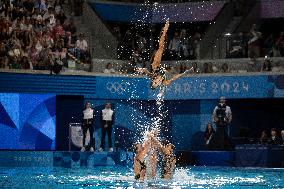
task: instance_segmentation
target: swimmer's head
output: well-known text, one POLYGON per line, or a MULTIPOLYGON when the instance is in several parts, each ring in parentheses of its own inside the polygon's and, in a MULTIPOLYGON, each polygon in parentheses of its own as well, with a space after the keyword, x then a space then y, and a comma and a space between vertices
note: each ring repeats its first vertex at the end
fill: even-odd
POLYGON ((155 89, 163 83, 163 78, 160 76, 155 77, 153 80, 152 78, 151 85, 151 89, 154 90, 155 89))

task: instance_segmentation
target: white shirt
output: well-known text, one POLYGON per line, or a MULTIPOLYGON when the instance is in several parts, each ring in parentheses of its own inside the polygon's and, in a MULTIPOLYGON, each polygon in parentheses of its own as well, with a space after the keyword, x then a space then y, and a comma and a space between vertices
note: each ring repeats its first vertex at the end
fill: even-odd
POLYGON ((108 74, 115 73, 115 71, 112 67, 111 69, 104 69, 103 72, 104 73, 108 74))
POLYGON ((102 119, 105 121, 112 121, 113 112, 114 111, 110 109, 106 109, 106 108, 102 110, 102 119))
MULTIPOLYGON (((232 112, 230 107, 226 105, 226 110, 225 111, 227 120, 228 118, 230 122, 232 118, 232 112)), ((213 115, 216 116, 216 112, 218 108, 218 107, 217 105, 214 109, 213 115)))
POLYGON ((76 43, 76 48, 86 51, 88 49, 88 45, 86 41, 87 40, 82 39, 84 40, 77 40, 76 43))
POLYGON ((88 108, 83 111, 84 117, 83 119, 92 119, 93 117, 93 112, 94 110, 90 108, 88 108))

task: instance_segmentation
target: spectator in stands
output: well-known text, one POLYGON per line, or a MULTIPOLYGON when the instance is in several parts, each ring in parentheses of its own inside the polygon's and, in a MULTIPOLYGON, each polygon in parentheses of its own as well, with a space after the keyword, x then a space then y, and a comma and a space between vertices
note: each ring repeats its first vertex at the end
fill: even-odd
POLYGON ((203 69, 202 73, 213 73, 213 69, 212 64, 205 62, 203 65, 203 69))
POLYGON ((59 20, 59 21, 62 26, 67 18, 64 13, 63 9, 61 10, 60 11, 58 15, 57 13, 56 19, 59 20))
POLYGON ((192 67, 190 68, 190 72, 196 74, 201 72, 197 65, 197 62, 192 62, 192 67))
POLYGON ((190 53, 191 59, 200 59, 200 46, 201 34, 197 32, 196 32, 193 37, 193 41, 192 39, 191 43, 190 47, 191 45, 190 53))
POLYGON ((147 59, 148 55, 147 56, 148 51, 147 46, 147 42, 146 38, 141 36, 141 35, 137 33, 136 35, 135 44, 136 42, 135 46, 135 50, 136 48, 138 52, 139 53, 141 58, 145 61, 147 59))
POLYGON ((261 132, 261 136, 259 140, 260 144, 268 144, 269 138, 266 130, 264 130, 261 132))
POLYGON ((185 64, 181 64, 179 68, 179 72, 180 74, 184 73, 187 69, 187 66, 185 64))
POLYGON ((284 145, 284 130, 282 130, 281 133, 281 143, 279 144, 284 145))
POLYGON ((277 134, 277 130, 274 128, 272 128, 271 131, 271 136, 269 140, 269 144, 274 145, 279 145, 281 143, 281 139, 279 138, 277 134))
POLYGON ((103 73, 109 74, 116 73, 116 72, 113 68, 112 64, 110 63, 109 62, 106 66, 106 67, 103 71, 103 73))
POLYGON ((181 59, 187 59, 189 56, 189 39, 188 37, 185 29, 182 29, 180 35, 180 51, 179 49, 180 53, 181 59))
POLYGON ((75 48, 76 52, 76 55, 77 59, 80 59, 86 55, 88 50, 88 46, 87 42, 84 38, 84 34, 82 33, 79 34, 79 38, 76 42, 75 48))
POLYGON ((261 66, 259 62, 257 60, 255 56, 253 56, 248 62, 248 66, 247 71, 250 72, 259 72, 261 70, 261 66))
POLYGON ((282 57, 284 56, 284 32, 281 32, 279 37, 276 43, 276 47, 279 51, 279 52, 282 57))
POLYGON ((212 136, 215 132, 214 127, 213 129, 212 123, 208 123, 206 127, 204 135, 205 139, 205 144, 208 145, 209 145, 210 141, 210 140, 212 136))
POLYGON ((230 72, 229 67, 227 63, 223 63, 220 70, 221 73, 229 73, 230 72))
POLYGON ((178 32, 175 32, 174 35, 173 39, 171 39, 169 44, 168 48, 170 55, 170 56, 172 60, 176 60, 180 58, 180 54, 181 40, 178 32))
POLYGON ((272 65, 270 60, 266 58, 263 62, 263 64, 261 68, 261 72, 272 71, 272 65))
POLYGON ((229 53, 229 58, 240 58, 244 57, 245 53, 244 50, 245 52, 245 43, 246 43, 243 32, 241 32, 235 37, 234 38, 231 44, 232 48, 231 46, 229 53))
POLYGON ((135 66, 141 68, 143 67, 143 60, 140 53, 138 49, 136 48, 135 50, 134 48, 131 58, 134 65, 135 66))
POLYGON ((260 43, 262 35, 257 29, 256 24, 253 24, 252 28, 251 29, 249 34, 248 49, 248 56, 251 57, 252 52, 256 57, 260 57, 260 43))

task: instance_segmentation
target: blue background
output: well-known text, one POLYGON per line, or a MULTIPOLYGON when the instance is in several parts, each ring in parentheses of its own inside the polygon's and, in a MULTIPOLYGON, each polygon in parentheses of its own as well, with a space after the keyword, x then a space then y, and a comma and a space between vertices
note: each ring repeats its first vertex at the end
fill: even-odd
MULTIPOLYGON (((172 141, 176 146, 177 150, 197 150, 202 148, 204 143, 203 133, 206 125, 211 120, 211 116, 213 109, 217 103, 220 96, 224 96, 228 99, 228 103, 231 107, 233 112, 233 121, 229 131, 231 137, 239 136, 242 128, 249 130, 249 137, 258 137, 261 130, 275 127, 279 130, 283 128, 284 100, 284 75, 261 75, 241 76, 196 76, 184 77, 174 82, 167 90, 165 100, 165 104, 162 112, 164 112, 163 127, 161 137, 164 140, 172 141)), ((0 73, 0 92, 20 93, 51 93, 64 96, 65 102, 62 101, 61 107, 63 108, 59 117, 64 121, 64 124, 57 124, 58 137, 62 137, 61 142, 57 144, 57 149, 64 150, 68 150, 68 131, 62 128, 64 126, 69 127, 67 122, 80 122, 82 117, 82 110, 84 105, 84 101, 91 101, 96 111, 95 132, 96 146, 100 145, 101 132, 100 113, 107 101, 112 102, 115 110, 114 138, 119 148, 129 148, 136 141, 140 138, 142 132, 147 129, 147 126, 153 126, 153 120, 157 115, 157 106, 155 101, 158 90, 151 90, 149 87, 149 81, 146 77, 100 76, 74 76, 63 75, 53 76, 41 74, 30 74, 0 73), (78 100, 72 98, 68 100, 66 100, 68 96, 81 96, 78 100)), ((18 106, 13 105, 18 97, 13 95, 9 95, 12 111, 16 112, 10 117, 17 116, 17 110, 18 106)), ((13 120, 14 125, 20 124, 20 120, 13 120)), ((18 138, 16 134, 11 133, 12 137, 18 138)), ((12 125, 9 129, 12 130, 13 124, 12 125)))
POLYGON ((56 115, 55 111, 56 107, 56 102, 55 95, 49 94, 30 94, 8 93, 0 93, 0 126, 1 130, 0 135, 0 149, 10 149, 33 150, 55 150, 55 143, 56 115))

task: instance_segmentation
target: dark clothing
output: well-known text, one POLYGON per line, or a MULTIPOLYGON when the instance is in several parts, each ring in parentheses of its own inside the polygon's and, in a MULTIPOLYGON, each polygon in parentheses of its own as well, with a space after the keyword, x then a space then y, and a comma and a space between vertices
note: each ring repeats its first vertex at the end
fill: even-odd
POLYGON ((105 147, 105 137, 107 133, 108 136, 108 140, 109 148, 112 148, 112 121, 107 121, 103 120, 102 123, 102 131, 101 144, 101 148, 104 149, 105 147))
POLYGON ((208 131, 210 130, 206 130, 204 134, 205 139, 206 141, 209 140, 209 139, 211 136, 212 135, 216 132, 214 130, 208 131))
POLYGON ((221 125, 217 124, 217 128, 216 133, 215 132, 212 136, 209 144, 208 147, 209 150, 233 150, 233 146, 225 130, 225 126, 227 125, 223 125, 223 121, 221 125))
POLYGON ((269 140, 269 144, 272 145, 280 145, 281 143, 281 139, 277 136, 276 135, 274 139, 272 139, 272 136, 269 140))
POLYGON ((93 119, 84 119, 83 122, 82 126, 83 136, 83 146, 85 146, 86 134, 88 129, 89 129, 90 137, 90 141, 89 143, 90 147, 95 147, 94 141, 93 138, 93 133, 94 131, 93 126, 92 122, 93 124, 93 119))

